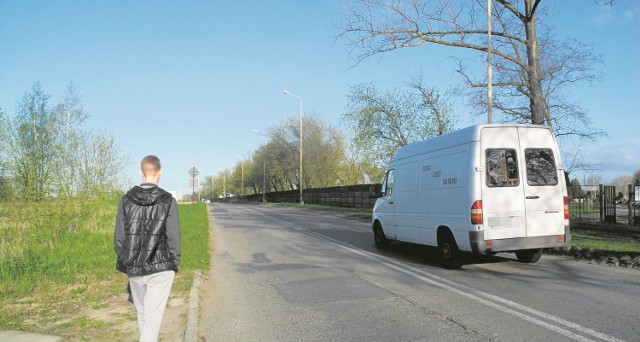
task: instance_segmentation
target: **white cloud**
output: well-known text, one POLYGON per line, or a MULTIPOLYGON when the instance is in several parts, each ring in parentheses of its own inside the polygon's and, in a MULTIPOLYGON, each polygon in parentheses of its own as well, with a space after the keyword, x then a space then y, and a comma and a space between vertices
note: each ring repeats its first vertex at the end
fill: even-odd
MULTIPOLYGON (((640 137, 627 138, 629 139, 599 141, 594 143, 585 144, 577 148, 573 148, 565 150, 567 154, 572 156, 578 148, 584 163, 597 164, 601 167, 601 172, 605 178, 609 180, 622 175, 630 175, 640 168, 640 137)), ((571 161, 565 160, 565 166, 571 161)))

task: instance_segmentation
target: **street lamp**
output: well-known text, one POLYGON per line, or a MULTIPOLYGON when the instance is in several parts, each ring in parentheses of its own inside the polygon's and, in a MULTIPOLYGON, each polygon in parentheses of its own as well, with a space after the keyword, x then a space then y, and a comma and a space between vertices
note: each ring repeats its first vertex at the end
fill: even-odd
POLYGON ((487 118, 487 123, 490 124, 492 123, 492 108, 493 104, 492 85, 492 68, 491 61, 492 49, 491 45, 492 29, 492 21, 491 14, 492 0, 487 0, 487 16, 488 20, 487 49, 487 75, 488 79, 487 84, 487 111, 488 109, 487 118))
POLYGON ((302 193, 303 176, 302 163, 302 138, 303 134, 302 129, 302 99, 286 90, 282 93, 297 98, 299 101, 299 188, 300 204, 304 204, 302 193))

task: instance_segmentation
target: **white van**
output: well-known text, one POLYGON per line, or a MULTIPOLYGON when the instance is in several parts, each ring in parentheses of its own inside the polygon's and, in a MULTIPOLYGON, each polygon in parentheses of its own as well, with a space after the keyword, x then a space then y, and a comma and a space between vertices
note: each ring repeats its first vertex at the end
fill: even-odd
POLYGON ((566 247, 570 241, 569 208, 565 176, 557 144, 550 128, 545 126, 489 124, 473 126, 424 141, 401 147, 391 161, 372 214, 372 226, 377 247, 384 248, 393 240, 433 246, 438 246, 443 267, 461 268, 460 251, 489 254, 514 251, 519 261, 529 263, 539 261, 543 248, 566 247))

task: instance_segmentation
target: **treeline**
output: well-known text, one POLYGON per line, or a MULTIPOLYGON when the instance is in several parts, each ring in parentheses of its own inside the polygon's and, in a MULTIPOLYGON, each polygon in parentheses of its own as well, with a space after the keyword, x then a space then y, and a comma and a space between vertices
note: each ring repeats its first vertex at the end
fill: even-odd
POLYGON ((45 92, 38 81, 23 96, 18 102, 15 113, 10 114, 0 107, 0 201, 15 200, 40 201, 50 198, 91 197, 103 196, 117 189, 122 189, 124 184, 120 170, 124 169, 128 161, 118 147, 113 137, 106 132, 96 132, 85 127, 88 116, 82 106, 81 98, 72 82, 67 86, 63 96, 57 103, 51 103, 50 95, 45 92))
POLYGON ((339 128, 312 116, 303 116, 303 171, 301 180, 299 172, 299 139, 298 118, 291 118, 259 134, 264 134, 267 141, 251 154, 232 167, 221 171, 217 174, 205 176, 201 187, 201 197, 219 197, 255 194, 267 192, 299 189, 300 181, 303 188, 338 186, 365 183, 372 179, 378 180, 382 175, 379 168, 349 152, 349 145, 344 133, 339 128))
POLYGON ((200 186, 200 197, 221 197, 247 195, 299 189, 300 183, 303 189, 366 184, 380 182, 383 177, 386 164, 399 147, 410 143, 446 133, 454 128, 456 119, 452 114, 452 107, 446 94, 441 94, 433 88, 428 88, 420 82, 412 82, 407 87, 384 91, 380 90, 372 83, 353 84, 347 97, 348 102, 341 126, 331 125, 311 115, 303 115, 302 144, 303 171, 301 180, 299 171, 300 135, 298 118, 291 118, 270 128, 265 132, 260 132, 267 140, 250 155, 237 162, 235 166, 221 171, 215 175, 206 176, 200 186))

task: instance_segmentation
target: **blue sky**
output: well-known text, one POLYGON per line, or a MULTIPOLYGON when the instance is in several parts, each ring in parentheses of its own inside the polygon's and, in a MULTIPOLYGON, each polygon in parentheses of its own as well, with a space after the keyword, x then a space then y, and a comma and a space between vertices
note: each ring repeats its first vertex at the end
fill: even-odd
MULTIPOLYGON (((163 162, 162 187, 189 194, 189 169, 194 166, 200 170, 201 176, 215 174, 250 155, 266 139, 255 133, 297 115, 298 101, 282 92, 288 90, 302 98, 304 111, 332 124, 340 124, 345 108, 349 86, 361 82, 375 82, 382 90, 401 86, 415 74, 422 72, 426 84, 445 90, 461 83, 450 56, 459 54, 457 50, 434 46, 406 49, 367 59, 356 66, 348 56, 349 48, 332 37, 338 32, 334 24, 345 5, 341 1, 23 1, 0 0, 0 106, 13 115, 18 101, 37 80, 51 96, 51 105, 60 99, 67 84, 72 81, 83 98, 83 106, 90 116, 88 127, 111 133, 132 163, 126 172, 133 184, 139 182, 138 163, 145 154, 157 154, 163 162)), ((588 110, 595 125, 605 130, 610 137, 579 146, 586 159, 604 163, 603 176, 608 179, 640 169, 640 2, 620 0, 613 6, 597 6, 594 1, 542 1, 553 5, 550 21, 555 25, 558 38, 572 37, 589 44, 605 61, 597 70, 603 73, 603 82, 573 87, 568 96, 588 110)), ((475 116, 460 102, 456 108, 460 128, 486 120, 475 116)), ((561 147, 568 152, 575 148, 576 143, 561 147)))

